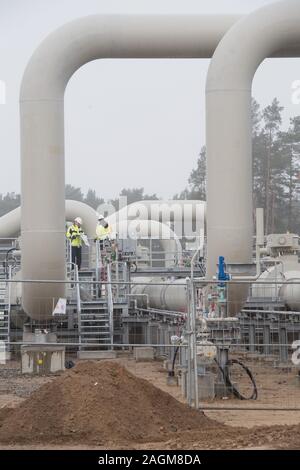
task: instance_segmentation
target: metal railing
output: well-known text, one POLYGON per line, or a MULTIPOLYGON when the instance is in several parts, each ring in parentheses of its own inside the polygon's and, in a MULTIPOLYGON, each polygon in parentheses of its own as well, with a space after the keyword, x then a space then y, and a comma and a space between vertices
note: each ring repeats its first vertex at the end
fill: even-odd
MULTIPOLYGON (((8 341, 10 341, 10 332, 11 314, 11 288, 12 284, 9 282, 7 285, 7 303, 8 321, 8 341)), ((12 278, 12 268, 13 267, 9 266, 8 276, 8 280, 11 280, 12 278)))
MULTIPOLYGON (((101 282, 106 286, 110 329, 110 340, 102 343, 102 347, 118 349, 145 346, 152 346, 157 352, 157 356, 173 359, 175 345, 171 341, 171 335, 183 336, 184 340, 179 346, 180 350, 186 357, 186 370, 182 366, 178 373, 186 376, 187 392, 187 400, 189 404, 204 409, 253 409, 299 410, 300 389, 296 383, 300 366, 292 362, 292 358, 297 349, 294 343, 300 340, 300 298, 299 301, 299 312, 268 310, 242 309, 241 313, 231 317, 230 309, 238 305, 238 298, 232 297, 231 289, 248 288, 254 281, 209 281, 193 277, 186 281, 187 293, 186 312, 165 311, 151 308, 151 297, 148 301, 149 308, 140 308, 135 305, 131 309, 132 297, 128 290, 127 303, 124 308, 125 316, 121 311, 117 317, 115 309, 114 288, 129 289, 131 285, 130 280, 124 280, 119 274, 113 280, 113 272, 108 268, 107 279, 101 282), (229 397, 225 404, 217 397, 213 405, 203 395, 204 386, 201 380, 211 374, 221 382, 219 365, 213 360, 205 368, 200 364, 197 349, 204 337, 221 351, 229 350, 229 355, 242 361, 258 380, 257 386, 259 399, 255 401, 235 402, 229 397), (114 336, 116 324, 122 318, 122 343, 116 342, 114 336), (213 289, 214 296, 208 301, 204 299, 204 289, 213 289), (268 385, 272 386, 274 403, 268 393, 268 385), (280 395, 276 396, 276 381, 280 383, 280 395), (228 310, 223 308, 226 299, 229 304, 228 310), (285 403, 284 392, 289 393, 285 403), (226 298, 226 289, 230 295, 226 298)), ((67 281, 51 280, 26 280, 6 279, 10 287, 15 283, 64 283, 72 286, 76 294, 76 310, 81 311, 81 287, 89 285, 98 286, 98 281, 80 280, 76 265, 70 274, 71 278, 67 281)), ((73 335, 68 337, 67 316, 58 320, 58 334, 62 345, 75 349, 81 347, 81 338, 75 339, 73 335)), ((245 385, 247 377, 231 369, 234 377, 241 387, 245 385)), ((23 344, 14 328, 12 345, 23 344)), ((152 286, 165 286, 168 282, 151 282, 152 286)), ((259 281, 263 285, 270 285, 275 281, 259 281)), ((148 282, 138 282, 142 285, 148 285, 148 282)), ((220 356, 216 357, 220 365, 220 356)), ((293 282, 293 287, 300 283, 293 282)))
POLYGON ((111 272, 110 265, 107 265, 107 282, 106 287, 107 297, 107 301, 109 320, 109 328, 110 334, 111 346, 113 349, 114 335, 114 320, 113 316, 114 312, 113 298, 112 293, 112 289, 111 272))

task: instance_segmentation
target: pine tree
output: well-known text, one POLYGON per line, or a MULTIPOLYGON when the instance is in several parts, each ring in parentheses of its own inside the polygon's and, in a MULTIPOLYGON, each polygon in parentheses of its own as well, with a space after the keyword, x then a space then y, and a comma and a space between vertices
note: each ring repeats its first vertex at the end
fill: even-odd
POLYGON ((89 189, 84 199, 84 203, 85 203, 96 210, 99 205, 104 203, 104 199, 98 197, 95 190, 89 189))
POLYGON ((197 160, 197 168, 193 169, 190 175, 188 182, 188 187, 180 193, 175 195, 174 199, 204 200, 206 200, 206 148, 207 147, 203 146, 200 152, 199 156, 197 160))
POLYGON ((276 157, 276 153, 278 149, 277 135, 279 131, 282 121, 281 114, 284 108, 280 106, 278 99, 274 98, 272 104, 266 107, 263 111, 265 145, 266 147, 265 152, 266 162, 264 166, 265 184, 265 229, 266 233, 274 232, 274 226, 275 194, 276 190, 275 185, 275 181, 273 177, 272 162, 276 157))
POLYGON ((281 214, 281 216, 284 221, 288 231, 299 233, 300 229, 299 214, 300 216, 299 203, 300 181, 300 116, 290 119, 290 126, 287 132, 281 132, 282 150, 282 156, 285 166, 282 178, 285 186, 284 197, 284 202, 281 214))

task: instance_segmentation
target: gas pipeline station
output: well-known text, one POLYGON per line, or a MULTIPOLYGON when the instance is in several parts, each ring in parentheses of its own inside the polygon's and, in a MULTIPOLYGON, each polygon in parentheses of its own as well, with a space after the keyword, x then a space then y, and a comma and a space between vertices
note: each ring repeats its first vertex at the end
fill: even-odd
POLYGON ((243 400, 259 402, 260 390, 255 371, 256 365, 261 364, 273 374, 278 371, 288 371, 299 399, 299 365, 292 361, 293 343, 300 340, 300 294, 299 233, 264 233, 264 210, 252 206, 251 92, 252 80, 257 69, 266 58, 294 58, 300 56, 300 5, 298 0, 284 0, 272 3, 246 16, 214 15, 111 16, 93 15, 70 22, 51 33, 34 52, 24 72, 20 93, 21 165, 21 207, 0 218, 1 287, 0 292, 0 335, 6 360, 19 361, 22 376, 49 376, 59 374, 73 365, 87 360, 104 361, 127 357, 133 361, 147 364, 161 362, 166 387, 179 390, 183 400, 195 408, 216 405, 225 399, 233 406, 243 400), (174 58, 211 58, 206 87, 207 201, 189 200, 140 201, 104 216, 114 235, 101 242, 94 237, 99 213, 84 203, 65 199, 64 156, 64 93, 69 80, 78 69, 90 61, 104 58, 174 58), (82 250, 82 263, 79 270, 72 260, 70 241, 66 237, 66 228, 77 217, 81 218, 87 241, 82 250))

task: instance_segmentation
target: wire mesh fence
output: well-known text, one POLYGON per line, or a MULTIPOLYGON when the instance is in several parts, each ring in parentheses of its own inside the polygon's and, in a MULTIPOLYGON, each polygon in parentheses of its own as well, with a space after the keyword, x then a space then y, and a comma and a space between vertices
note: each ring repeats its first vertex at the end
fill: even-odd
POLYGON ((130 262, 117 258, 102 264, 103 254, 98 255, 96 243, 93 261, 98 258, 98 266, 79 269, 69 261, 67 265, 67 280, 23 280, 16 277, 11 261, 7 262, 8 269, 4 270, 0 285, 0 321, 2 370, 17 362, 26 373, 45 374, 49 367, 48 357, 54 352, 58 357, 58 371, 82 358, 105 357, 127 361, 132 369, 140 369, 139 363, 145 364, 144 371, 159 382, 163 379, 168 387, 175 387, 189 404, 203 409, 280 410, 300 411, 300 383, 300 313, 299 281, 276 279, 269 282, 254 280, 209 281, 180 272, 153 276, 136 274, 130 262), (34 315, 28 316, 22 308, 22 290, 27 283, 36 284, 36 295, 33 302, 34 315), (44 295, 48 285, 64 285, 63 297, 44 295), (21 361, 32 362, 27 370, 21 361))

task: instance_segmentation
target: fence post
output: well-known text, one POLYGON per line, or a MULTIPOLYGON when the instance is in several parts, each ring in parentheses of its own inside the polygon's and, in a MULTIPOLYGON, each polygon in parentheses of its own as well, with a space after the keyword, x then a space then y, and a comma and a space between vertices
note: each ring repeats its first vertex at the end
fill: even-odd
POLYGON ((187 382, 188 386, 187 393, 188 403, 191 407, 192 403, 192 395, 194 398, 194 405, 197 410, 199 407, 199 400, 198 379, 197 356, 197 345, 196 316, 195 287, 194 283, 191 279, 187 278, 188 305, 187 324, 188 348, 188 378, 187 382))

